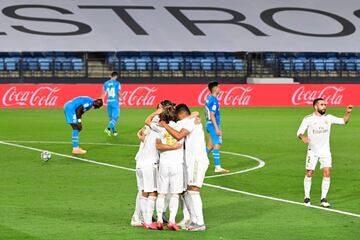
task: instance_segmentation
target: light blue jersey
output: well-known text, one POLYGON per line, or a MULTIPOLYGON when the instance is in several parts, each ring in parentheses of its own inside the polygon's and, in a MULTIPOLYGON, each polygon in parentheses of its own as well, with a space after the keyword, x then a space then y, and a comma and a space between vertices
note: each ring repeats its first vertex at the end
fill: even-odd
POLYGON ((106 94, 108 99, 107 104, 107 109, 108 115, 110 120, 108 126, 109 131, 111 130, 113 134, 117 132, 115 127, 117 123, 118 119, 120 115, 119 96, 119 92, 121 89, 121 85, 119 81, 110 79, 104 83, 103 89, 106 94))
POLYGON ((108 99, 107 104, 108 106, 117 107, 119 106, 119 92, 121 89, 121 85, 119 81, 110 79, 104 83, 103 89, 105 93, 106 92, 108 99))
POLYGON ((83 111, 85 112, 89 110, 93 107, 94 102, 92 98, 86 96, 82 96, 73 99, 67 102, 64 106, 64 111, 66 118, 66 123, 71 124, 77 124, 78 122, 77 123, 78 120, 76 116, 76 109, 81 106, 83 106, 83 111))
POLYGON ((218 100, 215 96, 211 95, 209 95, 206 100, 205 108, 206 112, 206 116, 207 124, 208 122, 212 124, 210 116, 210 113, 213 112, 215 113, 215 117, 217 125, 221 126, 220 125, 220 106, 218 100))

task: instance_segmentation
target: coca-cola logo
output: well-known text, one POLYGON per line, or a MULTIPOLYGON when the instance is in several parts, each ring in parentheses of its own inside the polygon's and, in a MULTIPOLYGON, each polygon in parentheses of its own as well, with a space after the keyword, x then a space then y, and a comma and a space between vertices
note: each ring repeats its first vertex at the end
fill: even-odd
POLYGON ((2 101, 3 106, 9 107, 10 106, 19 106, 24 107, 28 106, 35 107, 33 106, 42 107, 55 107, 58 100, 58 96, 54 95, 60 91, 60 88, 54 87, 42 86, 34 90, 18 90, 17 87, 13 86, 6 91, 3 96, 2 101))
POLYGON ((154 106, 156 102, 155 103, 156 98, 155 94, 158 90, 158 88, 154 87, 138 87, 133 90, 129 91, 124 91, 122 92, 123 98, 127 105, 130 106, 154 106))
MULTIPOLYGON (((249 94, 252 92, 253 88, 249 87, 237 86, 224 91, 220 91, 220 92, 218 96, 218 101, 225 106, 246 106, 250 105, 251 97, 253 97, 249 94)), ((204 88, 200 93, 198 97, 198 102, 200 105, 204 105, 209 94, 208 88, 204 88)))
POLYGON ((323 98, 330 104, 335 105, 339 105, 342 103, 343 97, 342 92, 346 89, 342 87, 331 86, 327 86, 320 90, 308 89, 307 90, 305 86, 301 86, 295 91, 292 97, 292 103, 295 105, 301 105, 303 104, 312 105, 313 100, 317 98, 323 98))

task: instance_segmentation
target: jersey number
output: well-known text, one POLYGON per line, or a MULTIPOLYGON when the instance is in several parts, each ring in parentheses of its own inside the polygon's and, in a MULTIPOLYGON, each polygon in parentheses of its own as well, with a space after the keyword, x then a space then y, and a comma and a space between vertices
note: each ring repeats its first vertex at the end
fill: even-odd
POLYGON ((109 97, 114 98, 115 96, 115 88, 107 88, 107 91, 106 91, 109 97))
POLYGON ((171 136, 167 131, 164 136, 165 137, 165 141, 167 145, 172 145, 176 143, 176 139, 171 136))

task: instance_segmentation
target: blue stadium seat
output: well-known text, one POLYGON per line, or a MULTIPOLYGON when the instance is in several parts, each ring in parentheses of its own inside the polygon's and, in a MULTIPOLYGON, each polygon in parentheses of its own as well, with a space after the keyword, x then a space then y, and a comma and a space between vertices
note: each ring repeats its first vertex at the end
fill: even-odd
POLYGON ((168 71, 169 69, 169 63, 167 58, 158 58, 156 61, 158 70, 163 71, 168 71))
POLYGON ((39 65, 40 70, 43 71, 49 71, 51 68, 52 60, 53 59, 49 57, 47 58, 40 58, 38 59, 39 65))
POLYGON ((0 58, 0 71, 6 70, 5 69, 4 59, 2 58, 0 58))
POLYGON ((234 70, 239 71, 243 71, 244 69, 244 63, 242 59, 234 59, 233 62, 234 70))
POLYGON ((304 59, 302 58, 295 58, 297 59, 293 59, 293 67, 295 71, 303 71, 305 70, 304 63, 304 59))
POLYGON ((169 69, 172 71, 176 71, 180 70, 180 67, 183 60, 180 58, 170 58, 169 61, 169 69))
POLYGON ((194 59, 190 59, 191 70, 196 71, 202 70, 201 69, 201 59, 199 58, 192 58, 194 59))
POLYGON ((328 71, 333 71, 335 70, 335 66, 336 60, 332 58, 327 58, 329 59, 325 59, 325 69, 328 71))
POLYGON ((281 69, 286 71, 290 71, 291 69, 291 63, 290 59, 285 58, 281 58, 280 61, 281 69))
POLYGON ((354 58, 350 58, 348 59, 347 59, 343 62, 345 62, 345 69, 348 71, 355 71, 356 67, 355 63, 355 59, 354 58))
POLYGON ((213 63, 216 61, 212 58, 204 58, 200 60, 201 64, 201 69, 204 71, 211 71, 213 68, 213 63))
POLYGON ((325 66, 324 59, 314 59, 313 61, 314 65, 314 69, 317 71, 323 71, 325 70, 325 66))
POLYGON ((63 59, 61 63, 62 65, 61 69, 64 71, 71 71, 72 69, 72 59, 66 58, 64 59, 63 59))
POLYGON ((126 72, 127 71, 134 71, 136 68, 136 62, 134 58, 123 58, 123 60, 126 72))
POLYGON ((136 64, 136 69, 139 71, 143 71, 148 70, 148 67, 147 67, 151 61, 150 58, 146 57, 141 57, 143 58, 138 58, 135 60, 136 64))
POLYGON ((84 64, 82 59, 80 58, 74 58, 70 61, 72 62, 72 66, 74 71, 82 71, 84 68, 84 64))
POLYGON ((32 58, 23 58, 23 64, 24 68, 22 69, 26 70, 35 71, 39 70, 38 58, 34 58, 30 57, 32 58))
POLYGON ((5 64, 5 69, 9 71, 13 71, 17 70, 19 61, 19 58, 17 57, 12 57, 10 58, 5 58, 4 62, 5 64))

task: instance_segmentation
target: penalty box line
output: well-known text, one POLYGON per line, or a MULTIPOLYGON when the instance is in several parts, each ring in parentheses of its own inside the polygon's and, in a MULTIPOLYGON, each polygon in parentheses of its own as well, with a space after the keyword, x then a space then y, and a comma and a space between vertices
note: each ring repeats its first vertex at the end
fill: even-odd
MULTIPOLYGON (((205 183, 202 185, 209 187, 226 191, 235 193, 239 193, 245 195, 275 201, 291 204, 303 206, 303 203, 293 201, 289 200, 272 197, 243 191, 230 188, 211 184, 205 183)), ((133 172, 135 172, 135 169, 124 167, 122 166, 105 163, 92 160, 73 156, 54 152, 49 151, 54 155, 86 162, 109 167, 116 168, 133 172)), ((349 212, 334 209, 330 208, 325 208, 318 206, 311 205, 306 208, 312 208, 321 210, 340 214, 355 217, 360 218, 360 214, 357 214, 349 212)), ((0 144, 14 147, 26 149, 39 152, 45 151, 46 150, 26 146, 7 142, 1 141, 0 140, 0 144)))

